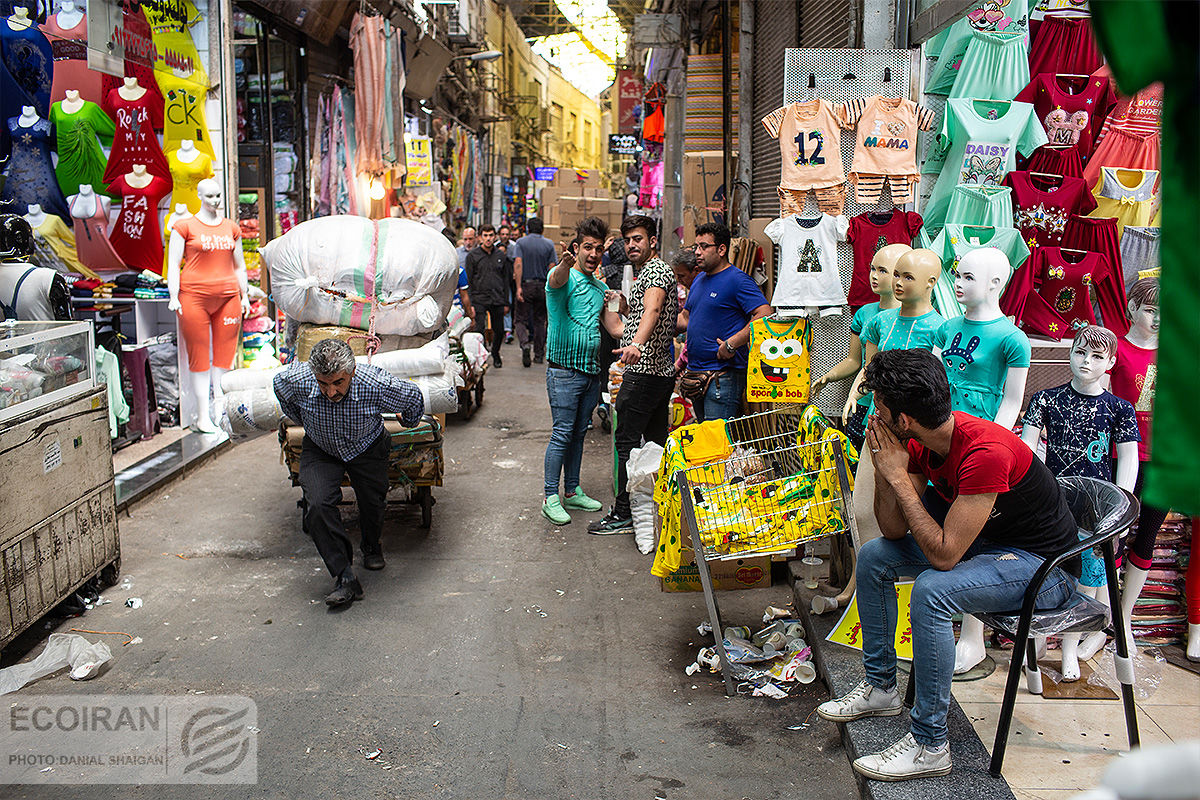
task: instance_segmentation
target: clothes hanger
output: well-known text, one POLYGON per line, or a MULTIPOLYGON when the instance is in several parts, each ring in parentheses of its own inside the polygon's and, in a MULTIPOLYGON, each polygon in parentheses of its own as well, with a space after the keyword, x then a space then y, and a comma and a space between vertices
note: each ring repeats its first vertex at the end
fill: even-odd
POLYGON ((1060 174, 1032 171, 1028 173, 1031 176, 1062 179, 1064 176, 1060 174))

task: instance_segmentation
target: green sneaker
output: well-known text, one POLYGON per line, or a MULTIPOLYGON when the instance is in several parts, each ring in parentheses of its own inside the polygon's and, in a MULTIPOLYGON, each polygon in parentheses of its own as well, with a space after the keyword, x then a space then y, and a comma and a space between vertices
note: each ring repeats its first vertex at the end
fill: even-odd
POLYGON ((565 525, 571 523, 571 517, 563 508, 558 496, 557 495, 545 499, 542 508, 542 514, 548 519, 557 525, 565 525))
POLYGON ((574 494, 562 497, 562 506, 566 508, 575 509, 591 512, 597 511, 603 508, 602 503, 586 495, 581 488, 577 488, 574 494))

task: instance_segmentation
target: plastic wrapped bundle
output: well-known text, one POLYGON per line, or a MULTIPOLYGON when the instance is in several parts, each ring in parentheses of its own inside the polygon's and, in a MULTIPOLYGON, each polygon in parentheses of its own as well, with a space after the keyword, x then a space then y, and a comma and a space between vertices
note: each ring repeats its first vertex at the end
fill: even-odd
POLYGON ((462 339, 463 353, 473 374, 477 375, 483 372, 490 356, 482 333, 466 333, 462 339))
POLYGON ((463 385, 459 373, 459 365, 452 359, 446 361, 443 373, 439 375, 416 376, 410 379, 420 388, 425 405, 425 413, 430 414, 454 413, 458 408, 458 388, 463 385))
POLYGON ((228 433, 233 437, 243 437, 258 432, 269 432, 277 430, 283 413, 271 387, 225 392, 225 413, 229 423, 228 433))
POLYGON ((372 220, 355 216, 329 216, 306 221, 259 249, 270 272, 272 293, 279 309, 299 322, 367 329, 371 318, 373 297, 376 305, 375 330, 377 334, 415 335, 439 329, 446 319, 458 281, 458 259, 453 247, 443 235, 417 222, 403 219, 372 220))
MULTIPOLYGON (((367 333, 362 329, 336 326, 323 326, 308 324, 299 324, 296 332, 295 351, 297 360, 306 361, 314 345, 323 339, 333 338, 347 342, 356 356, 366 356, 367 333)), ((377 333, 380 343, 377 353, 421 347, 433 339, 439 331, 435 330, 424 334, 408 336, 381 334, 377 333)))

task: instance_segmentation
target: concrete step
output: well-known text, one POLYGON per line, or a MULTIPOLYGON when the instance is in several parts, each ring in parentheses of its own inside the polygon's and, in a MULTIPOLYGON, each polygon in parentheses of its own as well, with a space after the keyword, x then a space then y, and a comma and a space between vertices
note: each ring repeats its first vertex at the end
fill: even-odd
MULTIPOLYGON (((948 720, 953 771, 946 776, 898 782, 873 781, 855 773, 863 800, 932 800, 967 798, 971 800, 1016 800, 1005 779, 994 779, 989 773, 990 754, 962 709, 952 696, 948 720)), ((826 638, 841 617, 840 610, 821 615, 811 614, 810 602, 814 592, 804 588, 799 560, 792 560, 788 566, 798 614, 804 622, 816 669, 834 697, 850 691, 863 677, 861 654, 850 648, 828 642, 826 638)), ((851 761, 861 756, 877 752, 894 743, 909 731, 909 717, 907 713, 894 717, 865 719, 841 726, 843 743, 851 761)), ((898 679, 901 692, 906 688, 907 674, 901 671, 898 679)))

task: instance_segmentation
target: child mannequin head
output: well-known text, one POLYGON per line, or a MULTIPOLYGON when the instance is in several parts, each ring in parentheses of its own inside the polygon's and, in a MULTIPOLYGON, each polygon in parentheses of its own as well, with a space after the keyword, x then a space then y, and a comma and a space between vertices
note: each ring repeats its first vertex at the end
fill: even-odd
POLYGON ((929 306, 933 288, 942 270, 941 260, 934 251, 926 249, 914 249, 899 258, 893 271, 893 294, 906 309, 910 309, 929 306))
POLYGON ((1076 391, 1086 395, 1099 395, 1103 389, 1101 385, 1106 373, 1115 365, 1118 344, 1117 336, 1107 328, 1089 324, 1078 331, 1073 340, 1070 357, 1070 367, 1072 375, 1071 385, 1076 391))
POLYGON ((900 243, 886 245, 879 249, 872 258, 869 275, 869 280, 871 291, 882 299, 893 297, 893 274, 897 261, 906 254, 913 250, 910 246, 900 243))
POLYGON ((965 308, 969 309, 984 305, 998 305, 1000 296, 1008 282, 1012 272, 1012 268, 1007 256, 999 249, 991 247, 975 249, 968 253, 958 262, 954 284, 956 298, 965 308))
POLYGON ((1159 325, 1159 283, 1157 278, 1143 278, 1135 282, 1130 288, 1128 294, 1128 311, 1132 325, 1131 332, 1144 341, 1157 342, 1159 325))

